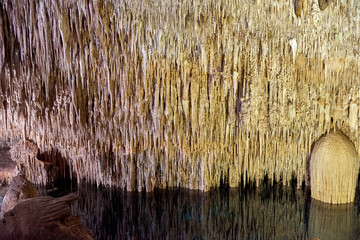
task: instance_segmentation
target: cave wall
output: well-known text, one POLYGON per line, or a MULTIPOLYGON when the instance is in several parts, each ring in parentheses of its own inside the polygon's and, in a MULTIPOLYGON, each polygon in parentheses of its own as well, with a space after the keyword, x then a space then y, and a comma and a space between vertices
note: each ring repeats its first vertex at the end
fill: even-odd
POLYGON ((0 136, 11 144, 21 139, 31 140, 43 151, 55 149, 68 159, 71 168, 78 178, 132 190, 147 190, 176 186, 205 190, 218 186, 224 181, 235 187, 247 180, 260 180, 267 174, 270 179, 288 183, 293 176, 301 183, 305 177, 306 162, 313 142, 332 128, 341 130, 351 139, 359 151, 359 41, 360 1, 333 1, 322 11, 316 1, 240 1, 228 0, 214 1, 132 0, 112 1, 4 0, 0 5, 0 136))

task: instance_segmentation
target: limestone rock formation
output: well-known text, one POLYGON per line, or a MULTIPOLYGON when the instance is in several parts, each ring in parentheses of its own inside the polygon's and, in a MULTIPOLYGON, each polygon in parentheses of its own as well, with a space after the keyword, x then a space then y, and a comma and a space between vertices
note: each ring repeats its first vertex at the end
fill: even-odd
POLYGON ((294 175, 300 185, 304 179, 307 159, 313 142, 326 132, 333 128, 342 130, 359 150, 360 138, 359 131, 360 1, 335 1, 322 12, 317 0, 296 0, 294 4, 301 3, 300 17, 296 16, 293 1, 269 1, 157 0, 149 1, 133 0, 65 1, 49 0, 3 0, 0 5, 0 135, 14 142, 20 139, 29 139, 37 145, 42 153, 56 148, 69 162, 70 172, 74 171, 77 178, 131 190, 151 191, 156 187, 162 188, 179 186, 194 189, 208 190, 224 181, 235 187, 248 180, 259 182, 266 175, 275 180, 288 183, 294 175))
POLYGON ((58 181, 67 177, 69 171, 66 160, 56 151, 52 151, 40 153, 38 146, 35 143, 28 140, 21 140, 13 144, 10 151, 11 155, 11 159, 17 163, 17 168, 24 173, 25 177, 35 184, 44 185, 58 181))
POLYGON ((0 147, 0 188, 10 183, 14 176, 16 176, 16 163, 11 159, 8 147, 0 147))
POLYGON ((38 196, 38 192, 34 185, 23 176, 18 176, 14 177, 5 196, 3 200, 2 207, 1 205, 0 219, 3 218, 4 214, 14 208, 15 206, 20 200, 30 198, 36 197, 38 196))
POLYGON ((41 240, 50 239, 57 240, 55 239, 82 240, 90 240, 94 239, 91 233, 84 228, 78 217, 71 216, 71 213, 69 203, 77 199, 76 195, 70 194, 60 198, 42 197, 22 200, 10 211, 5 214, 3 219, 0 222, 0 235, 2 239, 14 240, 27 239, 36 239, 41 240))
POLYGON ((8 186, 3 186, 1 187, 0 188, 0 209, 1 211, 2 202, 3 204, 3 199, 8 189, 8 186))
POLYGON ((27 141, 22 141, 22 140, 17 143, 13 145, 10 151, 12 159, 17 163, 17 167, 19 171, 23 172, 23 173, 27 179, 36 184, 41 184, 45 185, 50 179, 48 177, 47 171, 45 164, 37 159, 38 150, 37 146, 33 142, 27 141))
POLYGON ((359 171, 359 157, 353 144, 345 135, 338 131, 335 133, 330 133, 323 136, 317 141, 312 151, 310 161, 310 171, 311 193, 311 197, 318 200, 328 203, 333 203, 337 204, 342 203, 349 203, 354 201, 358 175, 359 171))
POLYGON ((327 7, 330 1, 331 0, 318 0, 319 6, 320 9, 323 10, 327 7))
POLYGON ((297 17, 301 17, 306 14, 307 4, 308 1, 306 0, 294 0, 294 7, 295 13, 297 17))

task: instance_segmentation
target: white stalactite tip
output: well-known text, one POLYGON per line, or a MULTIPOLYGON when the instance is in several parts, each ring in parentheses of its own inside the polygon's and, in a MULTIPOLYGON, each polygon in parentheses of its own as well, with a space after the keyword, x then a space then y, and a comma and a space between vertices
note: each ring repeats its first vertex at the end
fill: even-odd
POLYGON ((321 137, 316 143, 312 151, 310 159, 310 173, 311 195, 312 198, 328 203, 338 204, 345 203, 349 203, 354 201, 358 174, 359 170, 359 158, 353 143, 343 134, 338 131, 336 133, 332 132, 321 137))

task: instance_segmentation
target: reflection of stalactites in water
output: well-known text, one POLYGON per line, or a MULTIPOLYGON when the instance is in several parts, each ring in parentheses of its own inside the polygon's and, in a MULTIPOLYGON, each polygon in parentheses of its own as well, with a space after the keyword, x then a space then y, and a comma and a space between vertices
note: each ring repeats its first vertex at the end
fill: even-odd
POLYGON ((310 198, 309 189, 299 190, 275 183, 275 187, 271 187, 269 182, 261 182, 259 188, 251 188, 243 189, 235 188, 213 190, 206 193, 200 191, 179 189, 165 190, 156 189, 153 193, 126 192, 94 185, 80 184, 78 191, 79 199, 72 207, 74 214, 79 215, 87 228, 92 230, 98 239, 180 239, 190 238, 201 239, 316 239, 358 239, 359 233, 359 214, 356 207, 360 202, 358 197, 354 204, 342 205, 327 205, 310 198))
POLYGON ((313 199, 311 202, 310 209, 309 228, 308 230, 310 238, 327 239, 327 240, 338 239, 357 239, 356 236, 359 223, 355 210, 353 203, 349 204, 329 204, 323 203, 317 200, 313 199))
POLYGON ((167 190, 157 190, 153 193, 126 192, 85 185, 79 186, 79 202, 73 205, 73 211, 81 217, 87 228, 91 229, 98 239, 122 239, 126 238, 135 239, 186 239, 190 238, 201 239, 306 239, 306 230, 303 212, 304 206, 304 195, 302 191, 292 189, 278 184, 272 189, 269 183, 261 185, 261 188, 244 190, 231 188, 220 190, 214 190, 204 193, 199 191, 179 189, 167 190))
POLYGON ((309 227, 309 225, 310 210, 311 200, 311 192, 310 187, 306 186, 304 190, 304 200, 305 198, 304 207, 304 221, 306 229, 307 231, 309 227))

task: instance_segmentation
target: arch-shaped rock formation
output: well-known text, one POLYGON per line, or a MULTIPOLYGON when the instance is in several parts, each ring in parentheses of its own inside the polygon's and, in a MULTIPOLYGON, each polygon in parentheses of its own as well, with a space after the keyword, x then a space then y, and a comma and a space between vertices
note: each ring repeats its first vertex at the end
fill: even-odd
POLYGON ((358 174, 359 170, 359 161, 357 152, 353 144, 345 135, 338 131, 335 133, 329 133, 321 137, 316 143, 312 151, 310 161, 310 167, 311 197, 324 202, 337 204, 342 203, 349 203, 354 201, 358 174))

